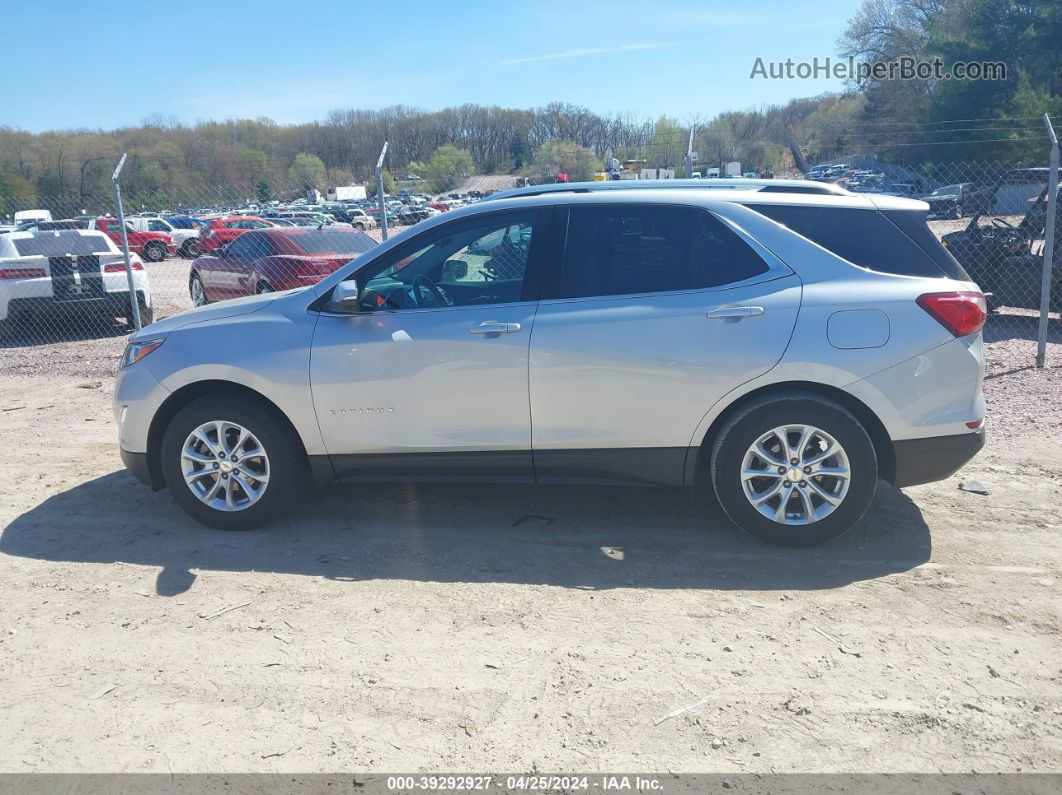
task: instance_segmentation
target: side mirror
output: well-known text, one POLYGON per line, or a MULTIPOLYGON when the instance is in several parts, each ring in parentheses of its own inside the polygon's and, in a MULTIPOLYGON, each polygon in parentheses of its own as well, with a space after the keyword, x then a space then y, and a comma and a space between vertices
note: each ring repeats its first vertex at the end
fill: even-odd
POLYGON ((336 310, 346 312, 357 312, 359 309, 358 299, 359 301, 360 292, 357 281, 349 280, 338 283, 333 289, 331 301, 331 306, 336 310))
POLYGON ((446 282, 450 282, 459 281, 467 277, 468 269, 468 264, 466 260, 451 259, 444 262, 442 270, 442 276, 441 281, 446 282))

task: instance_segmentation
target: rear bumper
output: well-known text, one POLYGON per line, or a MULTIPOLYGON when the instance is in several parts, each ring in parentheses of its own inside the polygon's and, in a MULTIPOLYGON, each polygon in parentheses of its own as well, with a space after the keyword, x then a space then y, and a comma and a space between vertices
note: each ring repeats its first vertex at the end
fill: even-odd
MULTIPOLYGON (((118 315, 124 315, 130 308, 129 291, 123 290, 103 293, 70 300, 57 300, 51 296, 39 296, 12 298, 7 304, 7 315, 24 315, 28 316, 53 315, 70 315, 88 312, 111 313, 118 315)), ((141 306, 151 306, 150 300, 143 290, 138 289, 136 293, 141 306)))
POLYGON ((895 469, 893 484, 897 488, 939 481, 952 475, 983 448, 985 441, 985 432, 983 427, 976 432, 908 440, 894 441, 895 469))

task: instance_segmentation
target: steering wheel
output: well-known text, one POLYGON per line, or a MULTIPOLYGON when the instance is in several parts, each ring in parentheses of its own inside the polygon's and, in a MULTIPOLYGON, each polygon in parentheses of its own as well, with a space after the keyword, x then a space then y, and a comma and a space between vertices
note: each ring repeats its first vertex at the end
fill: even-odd
POLYGON ((998 227, 1003 227, 1008 228, 1012 230, 1017 231, 1016 227, 1009 222, 1001 218, 997 217, 991 217, 991 224, 998 227))
POLYGON ((455 302, 440 288, 425 275, 421 274, 414 277, 411 287, 413 295, 418 307, 425 308, 436 306, 453 306, 455 302), (430 303, 425 300, 428 294, 435 300, 430 303))

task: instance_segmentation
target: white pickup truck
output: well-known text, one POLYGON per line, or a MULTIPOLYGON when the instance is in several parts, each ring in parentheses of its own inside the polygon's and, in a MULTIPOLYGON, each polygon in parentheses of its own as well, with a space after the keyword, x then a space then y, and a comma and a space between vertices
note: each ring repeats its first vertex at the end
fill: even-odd
POLYGON ((135 216, 126 218, 126 222, 135 230, 143 232, 160 232, 170 235, 177 249, 177 253, 186 258, 195 258, 202 253, 199 240, 199 230, 179 228, 162 217, 154 216, 135 216))

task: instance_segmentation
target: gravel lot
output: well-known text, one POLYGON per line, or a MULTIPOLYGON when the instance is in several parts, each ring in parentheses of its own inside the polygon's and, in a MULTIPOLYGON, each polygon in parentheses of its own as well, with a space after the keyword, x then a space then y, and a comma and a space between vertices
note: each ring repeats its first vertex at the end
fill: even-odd
MULTIPOLYGON (((222 533, 193 524, 164 493, 152 494, 120 469, 110 408, 110 382, 126 329, 30 346, 8 337, 0 351, 0 471, 9 497, 0 505, 0 707, 0 772, 93 772, 509 770, 988 772, 1062 770, 1062 665, 1059 661, 1062 549, 1062 323, 1053 320, 1047 370, 1033 369, 1036 318, 1008 314, 987 326, 989 445, 953 479, 900 492, 883 484, 865 521, 837 543, 791 552, 759 546, 680 493, 614 489, 367 485, 334 489, 264 532, 222 533), (973 478, 989 489, 988 497, 960 491, 959 481, 973 478)), ((149 266, 161 316, 184 308, 187 260, 149 266)))

